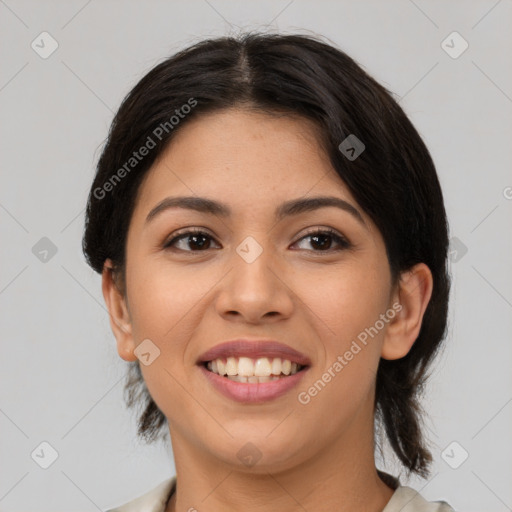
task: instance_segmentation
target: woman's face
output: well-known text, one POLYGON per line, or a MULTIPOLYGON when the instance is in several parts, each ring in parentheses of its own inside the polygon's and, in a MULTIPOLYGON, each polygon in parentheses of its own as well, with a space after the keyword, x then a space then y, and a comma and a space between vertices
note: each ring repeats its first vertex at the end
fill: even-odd
POLYGON ((342 443, 348 452, 360 449, 359 439, 373 434, 373 406, 375 377, 390 320, 398 313, 384 243, 375 225, 355 201, 320 149, 309 121, 231 110, 204 116, 185 124, 142 182, 127 239, 126 279, 129 319, 124 336, 118 336, 118 352, 125 360, 136 360, 135 349, 142 361, 141 370, 152 397, 168 420, 175 454, 180 450, 196 451, 206 458, 243 468, 251 456, 258 462, 252 471, 288 469, 342 443), (211 375, 198 360, 202 354, 221 343, 241 338, 275 340, 305 355, 310 364, 284 393, 265 398, 255 390, 246 401, 241 386, 271 390, 283 385, 279 380, 265 383, 236 383, 221 376, 228 389, 227 395, 211 382, 211 375), (231 212, 227 216, 177 207, 162 209, 147 221, 148 214, 164 199, 182 197, 206 198, 222 205, 231 212), (320 197, 333 197, 351 206, 296 209, 276 218, 276 211, 289 202, 320 197), (183 237, 165 248, 167 242, 194 229, 205 233, 183 237), (239 392, 238 398, 228 395, 231 387, 239 392), (335 233, 315 235, 328 229, 335 233))

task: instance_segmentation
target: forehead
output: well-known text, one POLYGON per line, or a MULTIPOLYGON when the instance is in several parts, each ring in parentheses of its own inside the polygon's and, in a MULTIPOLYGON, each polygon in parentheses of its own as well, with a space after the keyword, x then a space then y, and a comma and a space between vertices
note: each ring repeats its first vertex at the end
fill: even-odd
POLYGON ((344 183, 333 168, 321 145, 316 125, 312 121, 296 116, 268 114, 240 109, 232 109, 203 115, 184 124, 179 130, 148 172, 140 186, 137 203, 144 211, 149 210, 153 204, 169 195, 196 195, 213 197, 233 205, 234 209, 254 208, 306 195, 333 194, 351 201, 355 206, 355 201, 344 183))

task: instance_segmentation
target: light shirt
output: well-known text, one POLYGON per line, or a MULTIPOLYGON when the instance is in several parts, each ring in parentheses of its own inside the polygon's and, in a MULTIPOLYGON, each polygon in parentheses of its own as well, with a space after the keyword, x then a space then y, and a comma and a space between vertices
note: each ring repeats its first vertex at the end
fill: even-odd
MULTIPOLYGON (((456 512, 444 501, 427 502, 416 490, 406 486, 401 486, 398 478, 377 469, 380 478, 395 491, 390 500, 381 512, 456 512)), ((176 482, 176 475, 162 482, 156 487, 143 495, 123 505, 116 508, 107 510, 106 512, 164 512, 167 503, 171 496, 175 492, 176 482)))

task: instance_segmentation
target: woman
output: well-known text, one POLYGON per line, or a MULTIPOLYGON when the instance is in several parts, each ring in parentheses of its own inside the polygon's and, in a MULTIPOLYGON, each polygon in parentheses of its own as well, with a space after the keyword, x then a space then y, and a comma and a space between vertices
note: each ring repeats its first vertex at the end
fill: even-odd
POLYGON ((83 245, 88 264, 102 275, 102 287, 120 357, 130 363, 126 403, 143 406, 138 435, 150 442, 169 431, 177 475, 115 511, 236 511, 274 510, 408 512, 453 510, 445 501, 429 502, 394 476, 375 468, 376 427, 382 429, 404 469, 427 478, 432 457, 423 440, 418 396, 445 335, 449 289, 447 266, 448 228, 441 189, 431 157, 420 136, 390 94, 343 52, 314 38, 300 35, 245 34, 240 37, 205 40, 156 65, 128 94, 115 117, 90 191, 83 245))

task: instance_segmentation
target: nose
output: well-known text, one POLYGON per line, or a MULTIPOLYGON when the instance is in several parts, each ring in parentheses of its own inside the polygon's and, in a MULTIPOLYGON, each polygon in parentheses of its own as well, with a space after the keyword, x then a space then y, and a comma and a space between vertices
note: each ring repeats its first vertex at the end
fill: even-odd
POLYGON ((292 313, 294 305, 294 295, 291 283, 286 283, 286 274, 281 266, 277 264, 269 249, 264 249, 260 255, 253 261, 244 259, 240 254, 234 251, 230 264, 231 270, 221 282, 221 292, 217 295, 216 306, 218 314, 231 321, 235 320, 253 324, 259 324, 270 319, 276 322, 289 317, 292 313))

